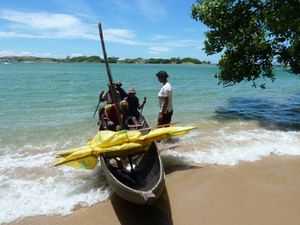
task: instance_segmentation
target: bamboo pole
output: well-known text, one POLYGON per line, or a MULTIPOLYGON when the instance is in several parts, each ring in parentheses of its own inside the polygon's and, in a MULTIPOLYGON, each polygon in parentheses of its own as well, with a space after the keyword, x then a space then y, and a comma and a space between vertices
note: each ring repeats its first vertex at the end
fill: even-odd
POLYGON ((114 101, 117 113, 117 116, 122 129, 125 129, 125 126, 123 121, 121 117, 121 112, 120 103, 116 96, 116 91, 114 87, 113 82, 112 76, 109 65, 106 51, 105 46, 101 22, 98 25, 99 32, 101 43, 104 59, 105 61, 106 69, 109 81, 110 87, 109 87, 112 94, 113 101, 114 101))

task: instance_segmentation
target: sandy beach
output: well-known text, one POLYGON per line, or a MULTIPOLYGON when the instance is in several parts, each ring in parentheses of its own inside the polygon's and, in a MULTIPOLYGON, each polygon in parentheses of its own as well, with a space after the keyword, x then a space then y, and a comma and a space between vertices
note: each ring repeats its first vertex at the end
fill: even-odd
POLYGON ((157 203, 152 206, 141 206, 130 204, 113 194, 109 200, 91 207, 78 209, 69 216, 45 216, 28 218, 10 223, 11 225, 70 224, 75 225, 79 224, 92 225, 101 224, 110 225, 157 224, 171 224, 178 225, 193 224, 210 225, 214 224, 223 225, 241 224, 246 225, 254 225, 258 224, 265 225, 281 225, 285 224, 298 225, 300 220, 300 156, 270 156, 259 161, 253 162, 243 162, 234 167, 214 165, 206 166, 199 168, 184 168, 180 170, 168 172, 166 178, 166 189, 157 203))

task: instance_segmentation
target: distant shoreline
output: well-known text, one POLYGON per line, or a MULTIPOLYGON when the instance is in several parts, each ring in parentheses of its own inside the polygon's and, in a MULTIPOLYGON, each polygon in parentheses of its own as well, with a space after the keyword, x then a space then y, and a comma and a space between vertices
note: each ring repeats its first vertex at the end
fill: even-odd
MULTIPOLYGON (((103 59, 98 56, 82 56, 76 57, 56 58, 37 57, 29 56, 9 56, 5 57, 0 57, 0 61, 1 63, 16 62, 44 62, 67 63, 105 63, 104 59, 103 59)), ((211 64, 211 62, 209 61, 202 61, 198 59, 188 57, 186 58, 152 58, 146 59, 140 58, 128 59, 130 58, 122 59, 121 59, 117 57, 109 57, 108 60, 109 63, 133 64, 211 64)))

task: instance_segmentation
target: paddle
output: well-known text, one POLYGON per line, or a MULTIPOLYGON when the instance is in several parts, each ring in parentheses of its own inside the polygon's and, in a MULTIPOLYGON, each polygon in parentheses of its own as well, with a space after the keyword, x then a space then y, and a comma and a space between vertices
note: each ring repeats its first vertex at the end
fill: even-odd
POLYGON ((167 126, 171 126, 179 123, 180 122, 175 122, 166 124, 157 125, 156 128, 159 128, 167 126))
MULTIPOLYGON (((172 123, 159 125, 154 127, 149 127, 141 129, 138 129, 138 131, 150 130, 154 128, 159 128, 167 126, 172 126, 177 124, 180 122, 174 122, 172 123)), ((135 127, 139 127, 142 125, 130 125, 129 127, 131 128, 135 127)))
POLYGON ((146 103, 147 97, 144 97, 144 98, 140 112, 142 114, 145 103, 146 103))
POLYGON ((94 118, 97 111, 99 107, 101 101, 101 97, 104 92, 105 91, 102 91, 99 96, 99 100, 94 113, 93 115, 93 119, 94 118))

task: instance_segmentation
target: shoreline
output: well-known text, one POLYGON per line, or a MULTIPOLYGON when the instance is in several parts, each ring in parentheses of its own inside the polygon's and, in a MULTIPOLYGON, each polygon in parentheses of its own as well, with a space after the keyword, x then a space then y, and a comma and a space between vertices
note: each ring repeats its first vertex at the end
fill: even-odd
MULTIPOLYGON (((36 63, 41 62, 64 63, 105 63, 105 60, 97 56, 85 56, 71 57, 67 56, 66 58, 56 58, 44 57, 24 56, 4 56, 0 58, 0 62, 6 63, 13 62, 27 62, 36 63)), ((109 57, 107 62, 114 64, 116 63, 121 64, 201 64, 208 64, 208 65, 212 64, 210 61, 200 60, 196 58, 186 57, 182 58, 178 57, 166 58, 124 58, 124 59, 117 57, 109 57)))
POLYGON ((168 173, 166 177, 166 190, 154 206, 142 206, 134 205, 123 200, 114 194, 106 201, 89 207, 76 210, 70 215, 64 216, 39 216, 22 219, 8 224, 13 225, 64 224, 77 225, 81 224, 90 225, 98 224, 112 225, 123 224, 127 225, 136 224, 172 224, 176 225, 191 224, 199 224, 204 225, 213 224, 224 225, 241 224, 246 225, 261 224, 266 225, 299 224, 300 218, 300 156, 276 156, 272 155, 259 161, 251 162, 242 162, 235 166, 206 165, 203 167, 184 170, 179 170, 168 173))

